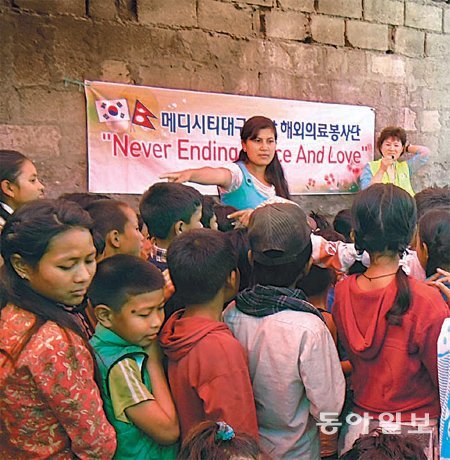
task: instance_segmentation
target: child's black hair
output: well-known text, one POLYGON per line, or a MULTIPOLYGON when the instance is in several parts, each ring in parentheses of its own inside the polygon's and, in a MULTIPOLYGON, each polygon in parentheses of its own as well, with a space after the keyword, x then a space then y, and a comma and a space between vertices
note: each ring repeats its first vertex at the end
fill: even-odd
POLYGON ((186 223, 189 223, 193 215, 202 203, 202 195, 195 189, 186 185, 177 183, 156 183, 149 188, 142 196, 139 207, 140 213, 148 229, 150 236, 162 239, 167 239, 173 225, 180 220, 186 223))
POLYGON ((115 312, 119 312, 131 297, 149 292, 163 289, 164 285, 164 279, 161 272, 153 265, 138 257, 126 254, 119 254, 103 260, 98 264, 96 273, 88 290, 88 295, 94 307, 101 304, 109 307, 115 312))
POLYGON ((220 460, 239 459, 270 460, 270 457, 263 452, 256 441, 251 436, 244 434, 236 433, 229 439, 221 439, 219 432, 219 425, 213 421, 205 421, 192 428, 184 440, 176 460, 220 460))
POLYGON ((345 242, 352 242, 351 238, 352 224, 351 209, 341 209, 336 215, 333 221, 333 227, 335 231, 343 235, 345 239, 345 242))
POLYGON ((311 211, 309 215, 316 223, 317 227, 317 229, 315 232, 316 234, 318 230, 325 230, 331 228, 331 225, 326 216, 318 212, 311 211))
POLYGON ((202 213, 201 222, 204 228, 210 228, 210 222, 213 217, 215 213, 214 211, 214 207, 217 203, 217 202, 214 197, 208 195, 204 195, 203 197, 202 195, 202 213))
POLYGON ((303 290, 307 297, 316 296, 322 294, 328 290, 331 286, 335 284, 336 280, 336 275, 333 269, 329 268, 322 268, 312 264, 308 274, 302 279, 297 282, 296 287, 303 290))
POLYGON ((129 222, 124 210, 131 207, 127 203, 112 199, 103 199, 91 202, 85 209, 91 216, 94 222, 94 243, 100 255, 103 251, 106 244, 106 237, 110 231, 116 230, 120 233, 124 232, 126 223, 129 222))
POLYGON ((214 212, 217 218, 218 230, 224 232, 232 231, 234 229, 234 225, 235 221, 226 217, 230 214, 239 210, 233 206, 221 204, 215 204, 214 207, 214 212))
POLYGON ((425 445, 421 444, 418 438, 411 435, 403 435, 382 433, 382 430, 376 430, 376 432, 360 436, 353 445, 352 449, 340 457, 341 460, 426 460, 427 456, 424 452, 425 445))
POLYGON ((335 242, 336 241, 340 241, 345 242, 345 237, 341 234, 330 227, 324 230, 319 230, 316 232, 314 232, 316 235, 321 236, 326 240, 335 242))
MULTIPOLYGON (((374 184, 356 195, 352 208, 352 217, 355 239, 355 248, 360 251, 366 250, 369 254, 381 253, 401 256, 411 242, 416 226, 416 207, 414 199, 404 190, 392 184, 374 184)), ((411 294, 407 276, 400 267, 396 273, 397 289, 397 294, 392 307, 386 315, 389 323, 401 325, 401 316, 407 312, 410 306, 411 294)))
POLYGON ((59 199, 62 199, 74 202, 80 205, 84 209, 92 203, 99 200, 105 200, 112 199, 108 195, 104 194, 97 193, 83 192, 71 192, 69 193, 65 193, 59 196, 59 199))
POLYGON ((426 188, 416 194, 414 198, 415 198, 417 209, 417 214, 418 218, 422 217, 426 213, 432 209, 437 208, 445 207, 450 208, 450 188, 447 184, 446 186, 440 187, 434 186, 426 188))
POLYGON ((229 238, 225 234, 209 229, 195 229, 182 234, 173 241, 167 252, 167 262, 171 278, 176 291, 176 297, 178 301, 186 305, 203 303, 212 299, 225 284, 229 275, 237 266, 237 258, 229 238))
POLYGON ((420 219, 418 225, 418 230, 421 243, 426 244, 428 251, 428 258, 426 266, 426 276, 428 277, 434 274, 437 268, 441 268, 445 270, 450 270, 450 208, 444 208, 442 209, 436 208, 424 214, 420 219))
POLYGON ((248 236, 248 229, 245 227, 241 227, 225 233, 230 240, 234 250, 237 255, 238 259, 238 266, 240 277, 239 291, 240 291, 250 286, 251 275, 252 271, 252 267, 249 261, 248 256, 248 251, 250 250, 250 246, 248 236))

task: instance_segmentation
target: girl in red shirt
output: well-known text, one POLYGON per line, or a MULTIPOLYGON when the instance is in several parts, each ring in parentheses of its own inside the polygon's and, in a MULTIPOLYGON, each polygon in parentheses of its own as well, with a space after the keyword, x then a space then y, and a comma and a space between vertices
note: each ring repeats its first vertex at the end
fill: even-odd
POLYGON ((88 214, 76 204, 62 200, 39 200, 24 205, 7 220, 1 238, 1 255, 5 261, 0 316, 0 459, 50 458, 57 459, 110 459, 114 454, 116 443, 114 430, 107 421, 103 411, 102 402, 96 382, 93 352, 84 333, 83 323, 76 311, 82 303, 96 267, 95 252, 90 229, 92 222, 88 214))
MULTIPOLYGON (((345 348, 352 366, 352 385, 354 393, 354 413, 347 417, 348 426, 344 430, 344 451, 349 449, 360 434, 380 426, 384 429, 387 425, 398 434, 428 433, 430 444, 437 433, 437 422, 440 412, 437 376, 437 340, 444 319, 449 316, 449 311, 438 291, 422 282, 408 277, 400 266, 400 256, 410 243, 416 227, 416 208, 414 200, 406 191, 392 184, 375 184, 357 195, 352 207, 353 228, 356 248, 369 252, 371 263, 364 273, 350 276, 336 286, 333 312, 340 340, 345 348)), ((430 445, 427 451, 428 458, 434 458, 430 445)))

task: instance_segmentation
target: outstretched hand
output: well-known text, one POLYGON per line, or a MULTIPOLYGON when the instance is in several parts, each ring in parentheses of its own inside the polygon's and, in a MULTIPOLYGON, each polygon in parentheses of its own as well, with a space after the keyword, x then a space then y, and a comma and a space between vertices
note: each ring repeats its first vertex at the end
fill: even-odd
POLYGON ((251 209, 247 209, 243 210, 237 211, 228 215, 227 218, 236 220, 243 226, 248 227, 250 218, 252 213, 255 210, 251 209))
POLYGON ((188 170, 185 170, 181 171, 173 172, 162 174, 164 175, 159 176, 160 179, 167 179, 169 183, 170 182, 178 183, 182 183, 190 181, 191 175, 190 171, 188 170))
POLYGON ((428 279, 427 284, 432 285, 438 287, 443 294, 450 300, 450 289, 443 283, 450 284, 450 272, 444 270, 437 267, 437 272, 428 279))

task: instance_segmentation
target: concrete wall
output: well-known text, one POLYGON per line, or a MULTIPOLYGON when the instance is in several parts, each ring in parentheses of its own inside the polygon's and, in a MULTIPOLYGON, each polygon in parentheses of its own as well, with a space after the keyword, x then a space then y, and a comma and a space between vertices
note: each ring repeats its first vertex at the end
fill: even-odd
MULTIPOLYGON (((449 184, 450 150, 450 6, 443 1, 420 0, 44 0, 0 0, 0 148, 17 148, 34 159, 47 186, 47 196, 54 197, 65 191, 86 191, 86 129, 84 93, 74 84, 64 85, 64 78, 78 80, 89 79, 186 89, 303 100, 368 105, 375 108, 377 132, 390 123, 407 128, 410 141, 428 145, 432 151, 432 161, 415 180, 416 190, 432 184, 449 184)), ((335 212, 351 202, 350 196, 307 197, 297 199, 307 209, 335 212)), ((135 205, 137 197, 124 197, 135 205)))

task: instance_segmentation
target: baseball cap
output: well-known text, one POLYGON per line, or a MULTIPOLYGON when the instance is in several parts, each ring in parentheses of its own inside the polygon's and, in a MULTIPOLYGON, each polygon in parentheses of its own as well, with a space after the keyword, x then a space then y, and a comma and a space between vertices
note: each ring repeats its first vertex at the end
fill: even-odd
POLYGON ((303 252, 311 242, 311 230, 307 223, 306 215, 302 209, 296 204, 292 203, 272 203, 258 208, 252 213, 249 224, 248 233, 253 259, 260 264, 268 266, 274 266, 289 263, 295 260, 299 254, 303 252))

